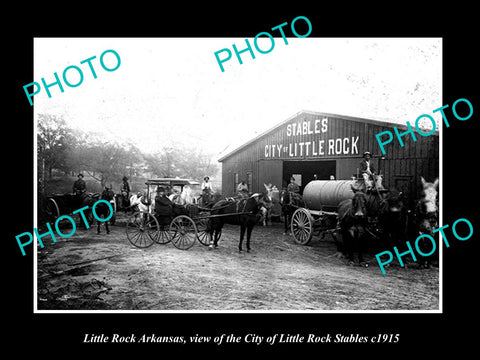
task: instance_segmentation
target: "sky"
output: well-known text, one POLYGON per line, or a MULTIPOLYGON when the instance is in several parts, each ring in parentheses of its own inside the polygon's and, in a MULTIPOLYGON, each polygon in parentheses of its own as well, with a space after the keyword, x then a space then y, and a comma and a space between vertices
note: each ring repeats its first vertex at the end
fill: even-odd
MULTIPOLYGON (((40 83, 43 77, 47 84, 54 82, 54 71, 61 78, 65 68, 74 64, 83 71, 84 81, 77 87, 64 86, 63 94, 56 85, 49 88, 53 97, 49 99, 44 88, 34 98, 34 117, 41 113, 62 116, 72 128, 103 133, 105 138, 132 142, 143 151, 151 153, 159 152, 165 146, 191 146, 211 155, 216 159, 302 110, 331 113, 399 123, 413 122, 422 114, 431 114, 439 123, 440 115, 431 112, 442 105, 442 40, 437 38, 289 38, 287 46, 281 37, 275 39, 273 51, 260 55, 249 38, 255 55, 254 60, 248 52, 241 54, 243 64, 239 64, 234 54, 224 65, 225 71, 221 71, 213 53, 227 47, 233 54, 232 43, 240 50, 246 47, 245 38, 34 38, 34 81, 40 83), (99 60, 101 53, 111 49, 119 54, 122 62, 116 71, 107 72, 101 66, 99 60), (96 55, 91 62, 98 76, 94 79, 88 65, 79 62, 96 55)), ((104 57, 107 67, 113 67, 117 62, 110 52, 104 57)), ((261 38, 258 44, 261 49, 267 49, 271 46, 269 38, 261 38)), ((68 71, 68 79, 73 83, 79 80, 74 69, 68 71)))

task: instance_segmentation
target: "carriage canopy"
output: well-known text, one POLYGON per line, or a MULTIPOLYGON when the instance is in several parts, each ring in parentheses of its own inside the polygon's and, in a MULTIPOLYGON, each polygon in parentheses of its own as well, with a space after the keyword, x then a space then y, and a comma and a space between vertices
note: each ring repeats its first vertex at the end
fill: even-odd
POLYGON ((196 181, 188 179, 172 178, 159 178, 155 179, 151 179, 147 180, 145 184, 147 185, 148 193, 155 192, 157 186, 161 186, 165 187, 168 186, 171 188, 180 192, 182 191, 185 185, 189 185, 193 191, 200 189, 200 183, 196 181))

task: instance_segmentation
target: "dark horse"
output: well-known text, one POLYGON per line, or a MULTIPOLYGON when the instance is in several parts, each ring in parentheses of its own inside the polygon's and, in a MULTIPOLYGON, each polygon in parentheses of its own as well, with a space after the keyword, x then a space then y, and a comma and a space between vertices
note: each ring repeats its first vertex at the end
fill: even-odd
POLYGON ((265 194, 254 194, 248 198, 237 200, 222 200, 216 203, 212 206, 210 214, 213 216, 209 218, 209 223, 210 243, 212 243, 212 237, 213 239, 213 246, 217 248, 221 230, 224 224, 240 225, 240 235, 239 250, 241 253, 244 236, 246 231, 247 237, 247 252, 251 251, 250 243, 252 231, 255 225, 258 223, 260 216, 259 212, 261 207, 264 206, 268 199, 265 194))
POLYGON ((354 251, 358 252, 358 257, 360 265, 367 266, 363 259, 364 237, 367 225, 367 210, 366 206, 367 198, 366 194, 360 191, 356 191, 352 199, 348 199, 341 202, 338 207, 338 224, 341 230, 344 247, 349 262, 352 266, 354 262, 354 251))
POLYGON ((300 207, 306 207, 305 202, 300 194, 285 190, 282 190, 280 194, 280 201, 283 217, 284 215, 284 222, 285 230, 284 234, 289 233, 290 229, 290 225, 292 216, 296 209, 300 207))
POLYGON ((368 192, 366 195, 366 205, 368 216, 370 220, 377 221, 380 228, 381 237, 387 247, 394 247, 392 246, 402 247, 406 234, 408 217, 406 204, 406 199, 402 193, 394 189, 382 192, 381 194, 376 192, 368 192))
MULTIPOLYGON (((95 208, 95 212, 97 216, 97 230, 97 234, 100 234, 100 220, 98 220, 98 218, 103 218, 103 219, 107 218, 110 212, 109 206, 103 202, 99 202, 96 206, 95 208)), ((101 195, 101 199, 109 202, 114 199, 114 195, 115 195, 113 191, 106 187, 104 191, 103 191, 101 195)), ((109 234, 110 232, 108 221, 105 221, 105 225, 106 233, 109 234)))

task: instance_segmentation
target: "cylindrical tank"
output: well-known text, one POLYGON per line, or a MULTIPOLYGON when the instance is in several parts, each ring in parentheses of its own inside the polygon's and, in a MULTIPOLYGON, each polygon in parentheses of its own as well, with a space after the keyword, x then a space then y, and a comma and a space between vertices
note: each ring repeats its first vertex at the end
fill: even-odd
POLYGON ((303 190, 303 197, 308 209, 313 210, 325 210, 337 208, 338 204, 343 200, 352 198, 354 194, 350 186, 356 183, 354 180, 315 180, 308 183, 303 190))

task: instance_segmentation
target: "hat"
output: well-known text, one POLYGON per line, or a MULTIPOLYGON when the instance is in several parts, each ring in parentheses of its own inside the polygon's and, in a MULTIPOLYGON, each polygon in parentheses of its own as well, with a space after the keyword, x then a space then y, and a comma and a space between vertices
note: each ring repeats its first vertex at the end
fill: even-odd
POLYGON ((204 180, 205 180, 209 179, 207 180, 211 179, 207 176, 206 177, 205 175, 204 180))
POLYGON ((363 158, 364 157, 367 155, 371 156, 371 153, 369 151, 365 151, 363 154, 363 158))
POLYGON ((129 177, 125 176, 121 179, 124 180, 128 180, 128 178, 129 177))
POLYGON ((156 190, 156 192, 165 192, 165 189, 163 187, 159 186, 158 186, 156 190))
POLYGON ((79 176, 83 177, 85 176, 81 173, 80 172, 77 176, 77 177, 81 177, 79 176))

